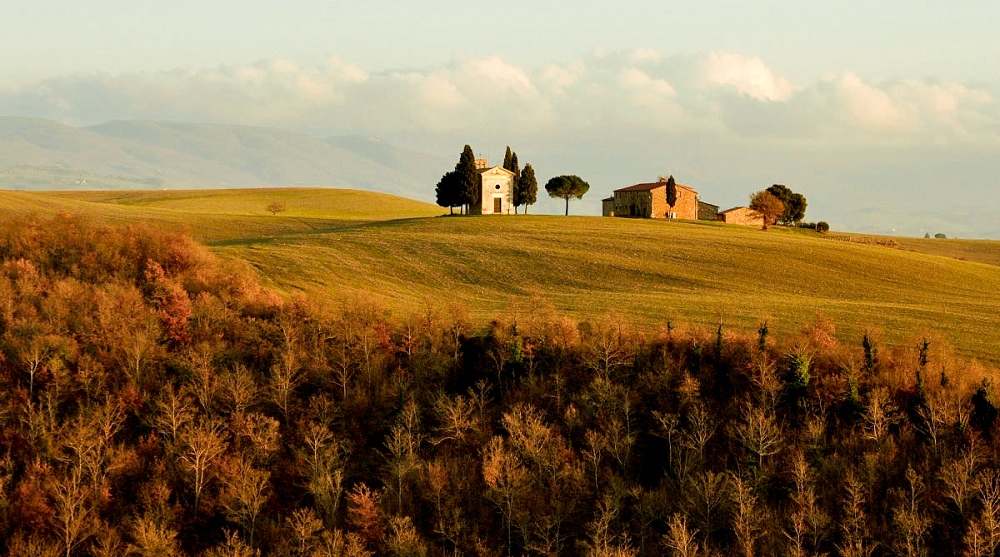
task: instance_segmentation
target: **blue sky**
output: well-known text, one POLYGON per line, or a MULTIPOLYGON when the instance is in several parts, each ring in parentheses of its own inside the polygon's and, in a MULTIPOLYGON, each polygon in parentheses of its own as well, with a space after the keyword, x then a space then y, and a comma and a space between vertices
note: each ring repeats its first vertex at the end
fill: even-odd
POLYGON ((702 197, 725 206, 743 203, 749 192, 780 181, 808 195, 811 216, 853 229, 912 234, 940 231, 962 236, 1000 236, 996 180, 1000 171, 1000 72, 1000 3, 983 1, 794 2, 790 1, 576 2, 408 2, 242 1, 5 0, 0 6, 0 115, 40 116, 79 126, 130 118, 184 120, 273 126, 322 135, 362 134, 448 156, 469 142, 479 151, 499 154, 508 143, 544 177, 570 171, 590 180, 595 192, 580 205, 584 212, 597 212, 597 200, 612 189, 671 173, 702 191, 702 197), (946 183, 950 199, 944 208, 933 196, 946 183))

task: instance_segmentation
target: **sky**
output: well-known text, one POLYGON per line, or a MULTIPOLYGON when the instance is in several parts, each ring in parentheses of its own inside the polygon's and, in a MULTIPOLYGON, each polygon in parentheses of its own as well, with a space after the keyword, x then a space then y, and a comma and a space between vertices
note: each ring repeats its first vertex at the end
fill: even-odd
POLYGON ((421 2, 288 0, 284 1, 6 0, 0 5, 0 116, 38 116, 81 127, 117 119, 179 120, 272 126, 319 135, 361 135, 455 159, 465 143, 497 160, 508 144, 544 178, 563 173, 580 174, 593 188, 579 205, 580 213, 599 213, 599 199, 614 189, 669 174, 699 190, 702 198, 725 207, 743 204, 751 191, 783 182, 811 200, 806 219, 828 220, 834 228, 913 235, 941 232, 954 236, 1000 237, 998 178, 1000 174, 1000 3, 989 1, 724 1, 433 1, 421 2))

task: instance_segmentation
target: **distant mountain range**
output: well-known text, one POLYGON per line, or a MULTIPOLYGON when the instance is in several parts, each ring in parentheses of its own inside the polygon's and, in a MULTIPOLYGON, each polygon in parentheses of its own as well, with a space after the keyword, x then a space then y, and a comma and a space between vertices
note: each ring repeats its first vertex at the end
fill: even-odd
POLYGON ((268 186, 319 186, 355 188, 396 194, 432 201, 434 183, 455 163, 372 139, 348 136, 323 138, 277 129, 245 126, 143 121, 117 121, 81 129, 43 119, 9 117, 0 119, 0 189, 157 189, 268 186))

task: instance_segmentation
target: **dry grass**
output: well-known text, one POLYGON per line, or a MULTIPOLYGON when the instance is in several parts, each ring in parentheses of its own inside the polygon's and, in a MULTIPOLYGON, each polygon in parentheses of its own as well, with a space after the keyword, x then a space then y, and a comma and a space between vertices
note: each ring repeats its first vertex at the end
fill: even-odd
POLYGON ((595 320, 616 311, 647 327, 665 326, 666 320, 752 330, 765 319, 776 334, 798 329, 821 313, 836 322, 841 340, 858 343, 864 329, 878 329, 893 343, 932 331, 956 346, 960 354, 1000 363, 1000 268, 997 242, 963 243, 964 262, 948 239, 949 253, 900 238, 904 250, 828 240, 814 233, 776 229, 767 232, 721 224, 555 216, 419 218, 442 213, 439 207, 365 192, 296 189, 198 192, 0 193, 0 204, 8 211, 46 212, 64 209, 111 221, 141 219, 184 228, 225 256, 249 262, 269 285, 285 291, 303 291, 337 300, 366 294, 400 315, 455 303, 465 305, 480 323, 498 316, 556 310, 578 320, 595 320), (271 217, 264 209, 271 200, 286 203, 288 211, 271 217))

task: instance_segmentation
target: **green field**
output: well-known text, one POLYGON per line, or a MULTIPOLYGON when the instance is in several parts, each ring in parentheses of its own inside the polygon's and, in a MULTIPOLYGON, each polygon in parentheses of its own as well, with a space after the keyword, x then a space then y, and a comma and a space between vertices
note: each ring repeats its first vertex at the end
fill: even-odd
POLYGON ((1000 242, 897 239, 901 249, 830 240, 810 231, 774 229, 768 232, 713 223, 670 222, 592 217, 530 216, 441 218, 441 207, 371 192, 298 188, 294 189, 129 192, 0 192, 0 212, 43 215, 63 210, 108 222, 147 221, 187 231, 221 256, 245 261, 257 269, 265 283, 284 292, 300 291, 337 300, 364 296, 373 298, 399 316, 460 303, 482 324, 494 317, 554 310, 578 320, 598 320, 614 311, 647 328, 663 326, 667 321, 751 331, 764 319, 776 334, 798 329, 820 313, 836 322, 841 340, 855 342, 866 328, 881 330, 890 341, 912 340, 928 332, 946 337, 960 354, 1000 363, 1000 242), (273 216, 264 210, 272 200, 284 203, 288 210, 273 216))

